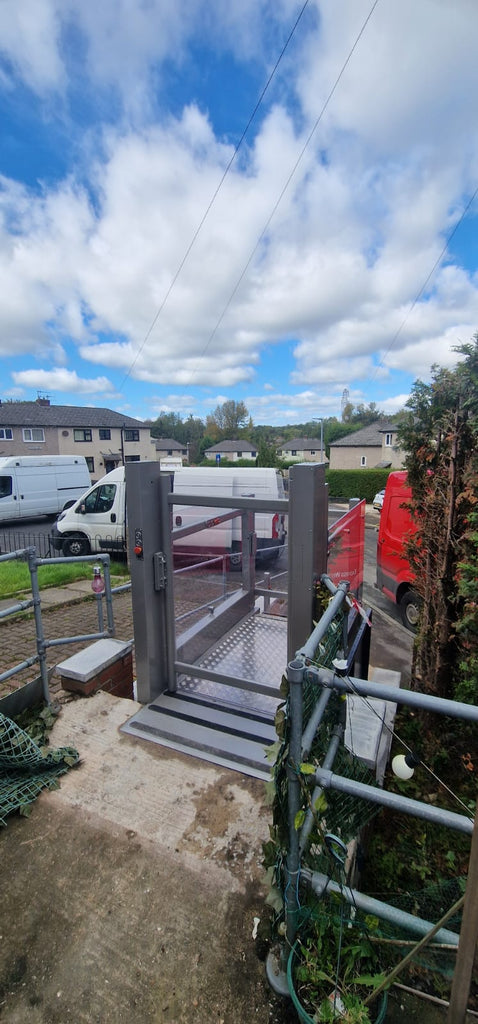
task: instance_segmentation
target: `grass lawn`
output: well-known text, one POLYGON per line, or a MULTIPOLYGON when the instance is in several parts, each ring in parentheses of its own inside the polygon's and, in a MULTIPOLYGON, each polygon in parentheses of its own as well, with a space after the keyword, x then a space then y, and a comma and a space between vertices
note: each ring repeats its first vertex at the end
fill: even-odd
MULTIPOLYGON (((78 562, 78 564, 70 563, 63 564, 55 563, 38 567, 38 578, 40 588, 57 586, 62 586, 80 579, 93 579, 93 563, 78 562)), ((7 598, 21 591, 30 590, 30 574, 26 562, 12 560, 0 563, 0 598, 7 598)), ((112 562, 110 564, 110 572, 112 576, 130 577, 127 562, 112 562)))

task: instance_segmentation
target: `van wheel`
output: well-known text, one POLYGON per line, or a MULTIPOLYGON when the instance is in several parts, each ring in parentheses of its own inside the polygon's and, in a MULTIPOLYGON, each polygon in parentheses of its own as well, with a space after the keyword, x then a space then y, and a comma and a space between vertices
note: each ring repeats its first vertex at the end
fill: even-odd
POLYGON ((412 590, 407 590, 401 598, 399 605, 402 621, 406 628, 416 633, 421 605, 420 597, 412 590))
POLYGON ((62 548, 64 557, 78 557, 86 555, 90 553, 90 546, 88 541, 85 537, 79 536, 73 536, 65 539, 62 548))

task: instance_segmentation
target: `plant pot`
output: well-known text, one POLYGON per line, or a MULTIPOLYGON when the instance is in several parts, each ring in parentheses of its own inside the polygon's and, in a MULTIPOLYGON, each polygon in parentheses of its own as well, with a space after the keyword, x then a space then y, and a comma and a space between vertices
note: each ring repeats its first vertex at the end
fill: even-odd
MULTIPOLYGON (((316 1024, 316 1022, 307 1012, 300 1002, 295 989, 294 976, 294 968, 297 955, 295 946, 294 945, 289 956, 287 966, 287 980, 289 992, 296 1011, 302 1024, 316 1024)), ((375 1012, 373 1019, 374 1024, 382 1024, 386 1019, 386 1014, 388 1002, 388 992, 384 991, 377 999, 377 1004, 372 1012, 375 1012)), ((340 1016, 337 1016, 337 1022, 340 1024, 340 1016)))

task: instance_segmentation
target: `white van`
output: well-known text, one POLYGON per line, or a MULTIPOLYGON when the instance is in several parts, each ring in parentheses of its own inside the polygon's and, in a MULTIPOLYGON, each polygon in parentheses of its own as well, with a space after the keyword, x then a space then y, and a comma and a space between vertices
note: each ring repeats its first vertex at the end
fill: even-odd
POLYGON ((92 483, 85 458, 81 456, 12 456, 0 458, 0 521, 56 514, 77 500, 92 483))
MULTIPOLYGON (((52 533, 53 546, 67 556, 76 556, 99 551, 122 552, 126 551, 126 530, 125 515, 126 503, 124 467, 119 467, 105 476, 71 507, 60 515, 52 533)), ((198 496, 233 498, 243 496, 268 499, 284 499, 283 481, 279 472, 273 469, 251 468, 207 468, 183 467, 172 475, 174 493, 198 496)), ((226 553, 232 555, 240 564, 241 524, 238 518, 209 528, 175 543, 175 554, 179 556, 204 557, 226 553)), ((255 524, 257 538, 258 560, 264 561, 276 559, 286 537, 285 519, 284 514, 256 513, 255 524)), ((173 505, 173 527, 186 526, 205 519, 211 520, 228 510, 218 507, 173 505)))

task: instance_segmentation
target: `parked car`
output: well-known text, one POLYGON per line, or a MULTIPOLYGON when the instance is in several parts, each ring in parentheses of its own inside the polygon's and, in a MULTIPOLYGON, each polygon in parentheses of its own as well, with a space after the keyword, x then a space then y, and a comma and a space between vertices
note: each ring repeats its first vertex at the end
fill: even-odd
POLYGON ((385 488, 376 493, 372 504, 374 509, 380 511, 382 510, 385 492, 385 488))

